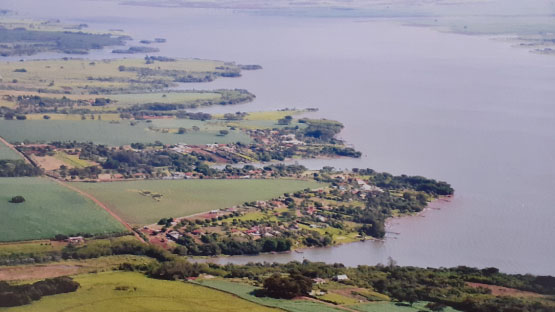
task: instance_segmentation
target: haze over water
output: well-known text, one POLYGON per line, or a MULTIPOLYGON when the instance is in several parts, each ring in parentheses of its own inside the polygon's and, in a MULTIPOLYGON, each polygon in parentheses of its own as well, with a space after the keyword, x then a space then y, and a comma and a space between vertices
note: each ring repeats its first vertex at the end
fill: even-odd
MULTIPOLYGON (((555 57, 534 54, 486 36, 470 36, 442 33, 426 28, 408 27, 391 20, 323 19, 258 16, 206 10, 119 6, 115 2, 45 1, 7 1, 7 8, 36 18, 59 18, 64 22, 88 23, 91 29, 122 28, 135 39, 167 38, 168 42, 160 46, 160 55, 217 59, 264 66, 262 71, 246 72, 240 79, 221 79, 209 84, 187 84, 185 88, 245 88, 257 95, 257 100, 250 104, 214 109, 233 111, 252 111, 293 107, 318 107, 318 116, 341 121, 346 125, 341 137, 365 154, 361 159, 311 160, 302 163, 313 168, 329 165, 339 168, 369 168, 399 174, 416 174, 450 182, 457 192, 451 202, 438 202, 430 205, 441 210, 430 210, 419 216, 392 220, 388 231, 392 232, 384 242, 365 242, 288 254, 225 258, 216 261, 225 262, 308 260, 344 263, 348 265, 386 263, 389 256, 400 264, 430 267, 465 265, 482 267, 495 266, 507 272, 555 274, 555 62, 555 57)), ((94 53, 93 57, 115 57, 108 53, 94 53)))

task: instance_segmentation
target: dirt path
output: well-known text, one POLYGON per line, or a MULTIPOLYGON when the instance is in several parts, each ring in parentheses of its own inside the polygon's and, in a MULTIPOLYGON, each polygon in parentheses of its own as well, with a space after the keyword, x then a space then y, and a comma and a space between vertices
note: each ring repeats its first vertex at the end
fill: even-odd
POLYGON ((524 291, 512 288, 505 287, 486 284, 480 283, 466 282, 468 286, 476 288, 481 287, 489 289, 492 291, 492 295, 497 296, 502 296, 525 297, 534 297, 539 298, 544 297, 544 295, 528 291, 524 291))
MULTIPOLYGON (((91 200, 106 211, 126 228, 134 234, 141 242, 145 242, 129 225, 122 219, 104 204, 97 199, 91 195, 52 176, 47 176, 47 177, 61 185, 80 194, 85 197, 91 200)), ((22 153, 18 150, 11 144, 4 139, 5 138, 0 137, 0 142, 4 144, 17 153, 29 164, 35 165, 26 155, 22 153)))
POLYGON ((87 198, 91 200, 106 211, 113 217, 134 234, 141 242, 145 242, 132 228, 129 224, 128 224, 115 213, 110 209, 103 203, 90 194, 83 191, 71 185, 53 177, 48 177, 53 180, 59 184, 69 189, 74 191, 87 198))

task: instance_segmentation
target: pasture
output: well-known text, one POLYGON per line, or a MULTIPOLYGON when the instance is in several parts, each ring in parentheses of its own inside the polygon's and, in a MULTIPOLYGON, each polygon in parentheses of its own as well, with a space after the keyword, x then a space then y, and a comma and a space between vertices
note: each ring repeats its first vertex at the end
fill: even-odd
POLYGON ((122 225, 105 211, 90 200, 46 178, 0 178, 0 237, 0 242, 18 241, 53 238, 56 234, 74 235, 80 233, 100 234, 126 231, 122 225), (10 203, 11 198, 19 194, 25 198, 25 203, 10 203))
POLYGON ((256 287, 246 284, 215 279, 213 280, 204 280, 197 282, 200 284, 212 288, 227 292, 249 301, 269 307, 273 307, 292 312, 332 312, 345 311, 343 309, 322 303, 304 300, 295 300, 277 299, 266 297, 257 297, 251 293, 256 289, 256 287))
MULTIPOLYGON (((152 123, 152 127, 162 127, 150 129, 151 124, 143 121, 139 122, 121 121, 117 123, 97 120, 81 120, 77 121, 69 120, 0 120, 0 132, 5 139, 10 142, 21 142, 44 143, 55 141, 66 141, 89 142, 114 146, 128 145, 132 143, 152 143, 159 141, 165 144, 175 144, 182 143, 196 145, 218 143, 251 142, 251 138, 245 133, 239 130, 229 130, 229 134, 223 136, 219 134, 219 129, 225 129, 220 126, 213 126, 206 123, 198 122, 201 126, 199 131, 188 129, 187 133, 181 134, 166 130, 165 125, 172 125, 172 120, 158 120, 152 123)), ((182 124, 188 122, 183 120, 182 124)))
POLYGON ((153 224, 162 218, 173 217, 181 217, 217 209, 225 208, 251 201, 260 200, 267 200, 281 195, 288 192, 292 192, 304 189, 321 187, 322 184, 312 181, 277 179, 269 179, 265 180, 153 180, 89 183, 71 183, 76 187, 94 196, 130 224, 153 224), (146 195, 144 191, 160 194, 159 198, 146 195))
POLYGON ((215 312, 224 311, 229 312, 240 311, 261 312, 280 311, 274 309, 255 304, 226 293, 200 286, 182 282, 151 279, 139 273, 127 272, 103 272, 105 273, 79 275, 74 278, 81 286, 76 292, 44 297, 40 300, 29 305, 12 308, 0 308, 0 311, 8 311, 13 312, 22 311, 31 312, 38 311, 45 312, 78 311, 84 312, 111 311, 192 311, 215 312))

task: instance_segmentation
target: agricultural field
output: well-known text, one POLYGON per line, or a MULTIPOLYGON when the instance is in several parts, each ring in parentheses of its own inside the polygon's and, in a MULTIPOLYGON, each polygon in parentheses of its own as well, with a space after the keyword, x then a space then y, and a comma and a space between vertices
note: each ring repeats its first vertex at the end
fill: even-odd
POLYGON ((212 280, 204 280, 197 282, 200 284, 212 288, 227 292, 249 301, 269 307, 273 307, 292 312, 330 312, 347 311, 343 309, 322 303, 305 300, 296 300, 276 299, 268 297, 257 297, 251 293, 257 288, 247 284, 226 281, 216 279, 212 280))
POLYGON ((65 59, 60 60, 38 60, 19 62, 0 62, 0 73, 2 77, 0 84, 0 89, 9 90, 41 91, 42 93, 97 94, 111 93, 142 92, 151 89, 161 89, 178 82, 199 81, 210 81, 222 75, 238 74, 240 70, 237 65, 216 61, 192 59, 182 59, 166 62, 157 61, 148 63, 143 59, 119 59, 94 61, 83 59, 65 59))
POLYGON ((141 225, 154 223, 162 218, 173 217, 181 217, 217 209, 225 208, 251 201, 266 200, 276 197, 288 192, 292 192, 308 188, 317 188, 323 185, 313 181, 309 181, 282 179, 267 179, 263 180, 153 180, 95 183, 71 183, 76 187, 94 196, 114 211, 128 223, 141 225))
POLYGON ((0 142, 0 160, 4 159, 13 160, 21 159, 21 156, 16 152, 10 148, 1 141, 0 142))
MULTIPOLYGON (((427 302, 416 302, 411 306, 407 304, 401 304, 393 302, 375 302, 371 303, 366 303, 354 305, 350 305, 349 308, 357 311, 364 312, 409 312, 432 311, 428 309, 426 307, 427 302)), ((450 307, 446 307, 441 311, 446 312, 456 312, 456 310, 450 307)))
MULTIPOLYGON (((98 258, 74 260, 74 259, 60 261, 41 264, 11 265, 0 266, 0 281, 34 281, 42 279, 49 278, 96 272, 111 271, 119 267, 120 264, 127 263, 139 266, 152 264, 156 260, 144 256, 126 255, 114 255, 112 256, 106 256, 98 258)), ((0 245, 0 254, 3 250, 5 245, 0 245)), ((49 244, 44 243, 45 247, 49 244)))
POLYGON ((0 55, 4 56, 19 55, 31 55, 43 52, 57 52, 69 54, 87 54, 90 49, 101 49, 108 46, 113 46, 125 44, 126 37, 120 36, 116 36, 112 33, 86 33, 81 30, 83 27, 79 25, 65 25, 52 21, 46 21, 40 22, 36 21, 14 20, 3 18, 0 30, 0 55))
MULTIPOLYGON (((149 129, 150 124, 145 122, 132 122, 128 121, 114 122, 90 120, 0 120, 0 132, 5 139, 10 142, 20 142, 43 143, 55 141, 93 142, 106 145, 115 146, 128 145, 132 143, 152 143, 159 141, 165 144, 176 144, 180 143, 191 144, 233 143, 238 142, 248 143, 252 140, 247 134, 239 130, 230 130, 226 136, 220 135, 219 130, 227 128, 210 125, 206 123, 198 122, 201 126, 199 131, 189 131, 183 134, 177 134, 175 129, 171 132, 165 132, 165 128, 149 129)), ((169 126, 173 121, 158 120, 151 124, 156 127, 164 127, 167 122, 169 126)), ((182 121, 188 122, 193 126, 193 121, 182 121)))
POLYGON ((128 106, 138 104, 158 103, 177 104, 182 104, 199 100, 216 100, 222 98, 221 94, 214 92, 159 92, 155 93, 129 94, 116 94, 108 96, 112 99, 116 101, 115 105, 120 106, 128 106))
POLYGON ((73 277, 81 286, 76 292, 43 297, 42 299, 29 305, 11 308, 0 308, 0 311, 8 311, 12 312, 23 311, 29 312, 38 311, 44 312, 79 311, 85 312, 108 311, 191 311, 215 312, 224 311, 229 312, 238 311, 267 312, 280 310, 266 307, 238 298, 232 295, 205 287, 177 281, 169 281, 150 279, 139 273, 125 272, 102 272, 104 273, 80 275, 73 277))
POLYGON ((46 178, 0 178, 0 220, 0 241, 4 242, 43 239, 48 239, 53 237, 57 234, 73 235, 79 233, 104 234, 104 233, 125 232, 125 228, 105 211, 90 200, 46 178), (10 203, 11 198, 19 194, 25 198, 25 203, 10 203))

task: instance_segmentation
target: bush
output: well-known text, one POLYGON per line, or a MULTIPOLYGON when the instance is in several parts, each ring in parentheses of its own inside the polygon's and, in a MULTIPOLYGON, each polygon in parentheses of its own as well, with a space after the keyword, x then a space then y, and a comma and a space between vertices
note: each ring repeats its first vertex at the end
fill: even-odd
POLYGON ((25 202, 25 200, 23 196, 18 195, 13 197, 12 198, 10 201, 12 203, 21 203, 25 202))

